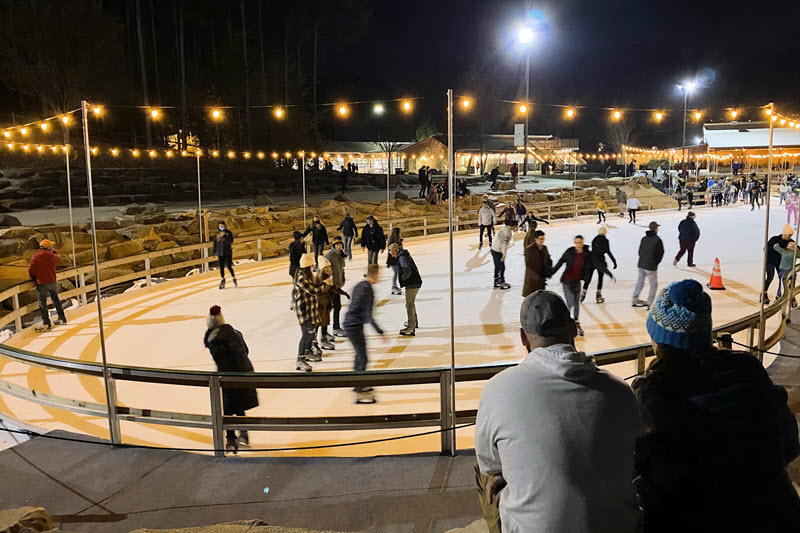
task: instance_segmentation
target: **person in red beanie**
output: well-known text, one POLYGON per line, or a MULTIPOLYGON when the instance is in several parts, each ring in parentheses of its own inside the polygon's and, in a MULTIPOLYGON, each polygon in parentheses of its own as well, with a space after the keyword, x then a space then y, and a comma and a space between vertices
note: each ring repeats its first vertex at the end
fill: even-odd
POLYGON ((53 249, 54 243, 46 238, 40 242, 40 249, 31 259, 28 269, 29 275, 36 285, 37 296, 43 323, 35 328, 35 332, 45 332, 51 330, 51 323, 47 305, 47 298, 49 294, 57 313, 58 319, 53 322, 57 325, 67 324, 66 318, 58 294, 58 289, 56 273, 56 268, 60 259, 53 249))

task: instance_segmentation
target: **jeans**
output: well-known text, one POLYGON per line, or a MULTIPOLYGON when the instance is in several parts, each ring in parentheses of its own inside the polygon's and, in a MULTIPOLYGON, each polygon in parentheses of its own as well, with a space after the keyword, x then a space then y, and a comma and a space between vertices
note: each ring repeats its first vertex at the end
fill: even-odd
POLYGON ((379 251, 376 251, 368 250, 368 264, 376 264, 378 263, 378 259, 379 251))
POLYGON ((491 253, 494 263, 494 279, 495 285, 506 282, 505 281, 504 275, 505 271, 505 266, 504 261, 501 253, 491 249, 491 253))
POLYGON ((780 298, 782 294, 783 283, 783 279, 784 275, 788 272, 788 268, 787 270, 781 270, 779 269, 777 273, 778 273, 778 288, 777 297, 780 298))
POLYGON ((49 296, 56 310, 59 319, 66 322, 65 314, 64 313, 61 302, 58 296, 58 288, 57 283, 52 283, 48 284, 42 284, 36 286, 37 297, 42 318, 43 324, 50 326, 51 324, 47 304, 47 297, 49 296))
POLYGON ((750 199, 751 206, 751 210, 754 209, 757 203, 760 210, 761 204, 759 194, 752 194, 750 195, 751 201, 750 199))
POLYGON ((298 357, 304 355, 311 350, 311 347, 315 337, 316 329, 315 325, 309 319, 301 324, 301 337, 298 349, 298 357))
POLYGON ((392 283, 392 289, 399 288, 398 284, 399 272, 399 265, 393 264, 395 265, 391 265, 391 268, 393 272, 392 283))
POLYGON ((232 276, 235 280, 235 274, 232 267, 233 265, 232 259, 232 255, 223 255, 218 257, 220 272, 221 277, 224 282, 225 278, 225 274, 224 271, 226 266, 232 276))
POLYGON ((333 329, 336 330, 340 329, 340 314, 342 306, 341 303, 341 295, 336 293, 331 293, 331 299, 333 306, 333 329))
POLYGON ((480 225, 479 236, 479 242, 482 247, 483 241, 484 230, 487 235, 490 247, 492 243, 493 231, 493 225, 480 225))
POLYGON ((355 236, 343 236, 344 251, 348 259, 352 260, 352 244, 355 236))
POLYGON ((648 279, 650 284, 647 304, 651 306, 654 301, 657 293, 658 285, 658 278, 656 270, 646 270, 642 268, 638 268, 638 277, 635 286, 633 296, 634 301, 638 300, 641 293, 644 287, 645 280, 648 279))
POLYGON ((418 322, 415 304, 415 300, 420 288, 405 287, 405 294, 407 317, 407 323, 408 321, 407 329, 412 331, 416 329, 418 322))
POLYGON ((780 194, 779 201, 779 205, 782 205, 787 199, 787 193, 785 192, 781 192, 780 194))
POLYGON ((579 320, 580 308, 580 302, 581 284, 579 280, 575 280, 573 281, 567 281, 562 283, 563 290, 566 304, 568 309, 571 309, 573 313, 573 318, 576 322, 579 320))
MULTIPOLYGON (((353 346, 355 354, 354 363, 354 371, 359 372, 364 372, 368 363, 366 342, 363 325, 359 325, 352 327, 348 327, 345 331, 346 336, 353 346)), ((354 392, 362 392, 363 388, 361 387, 355 387, 354 392)))
POLYGON ((696 242, 692 241, 680 241, 680 250, 675 259, 676 262, 680 260, 684 254, 684 253, 688 252, 687 263, 690 266, 694 264, 693 257, 696 242))
POLYGON ((636 209, 628 209, 629 218, 629 222, 631 222, 635 223, 636 221, 636 209))
POLYGON ((521 231, 524 231, 524 227, 527 219, 527 215, 517 215, 517 219, 518 227, 521 231))
POLYGON ((314 243, 313 246, 314 252, 315 264, 318 264, 318 256, 320 255, 324 255, 324 244, 320 244, 314 243))
POLYGON ((682 208, 683 198, 682 197, 678 197, 677 200, 678 205, 678 209, 679 211, 683 209, 682 208))

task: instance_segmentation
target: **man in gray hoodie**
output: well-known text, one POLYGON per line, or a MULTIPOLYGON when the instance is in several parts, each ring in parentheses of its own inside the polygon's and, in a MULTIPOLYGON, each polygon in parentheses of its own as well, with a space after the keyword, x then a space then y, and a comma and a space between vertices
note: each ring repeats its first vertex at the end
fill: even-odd
POLYGON ((552 291, 536 291, 523 301, 520 315, 522 343, 528 353, 518 366, 507 369, 492 378, 482 390, 475 430, 475 447, 479 470, 479 487, 486 517, 497 516, 489 506, 499 498, 499 517, 503 533, 544 532, 627 533, 637 532, 641 517, 632 483, 635 441, 644 429, 638 402, 629 386, 596 365, 594 358, 574 349, 576 326, 564 301, 552 291))

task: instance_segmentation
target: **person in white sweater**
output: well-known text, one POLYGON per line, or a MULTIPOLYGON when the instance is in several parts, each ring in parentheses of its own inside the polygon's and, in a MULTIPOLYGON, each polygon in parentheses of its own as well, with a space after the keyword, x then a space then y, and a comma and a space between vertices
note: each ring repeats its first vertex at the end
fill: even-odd
POLYGON ((517 225, 516 221, 506 221, 505 225, 499 229, 491 247, 491 252, 494 263, 494 288, 505 290, 509 289, 510 285, 505 282, 505 266, 506 252, 512 241, 513 230, 517 225))
POLYGON ((497 218, 495 210, 491 205, 489 199, 485 200, 478 213, 478 220, 480 228, 479 231, 479 250, 482 249, 484 232, 485 230, 488 237, 489 246, 492 247, 492 242, 494 230, 494 225, 496 224, 497 218))

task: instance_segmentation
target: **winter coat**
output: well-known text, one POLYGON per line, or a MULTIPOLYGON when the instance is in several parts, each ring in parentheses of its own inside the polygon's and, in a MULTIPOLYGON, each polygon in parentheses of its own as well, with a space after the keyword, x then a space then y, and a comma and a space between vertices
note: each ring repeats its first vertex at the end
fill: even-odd
POLYGON ((290 276, 294 277, 295 272, 299 269, 300 265, 300 260, 301 256, 305 253, 305 244, 300 240, 296 240, 290 243, 288 248, 289 252, 290 264, 289 272, 290 276))
MULTIPOLYGON (((543 222, 549 225, 549 221, 537 217, 532 211, 528 211, 527 216, 525 222, 528 226, 528 233, 535 231, 538 226, 538 222, 543 222)), ((527 233, 526 236, 527 239, 527 233)))
MULTIPOLYGON (((778 268, 781 271, 789 270, 792 266, 792 264, 795 258, 795 251, 787 248, 782 247, 780 243, 776 243, 773 247, 773 250, 777 252, 781 255, 781 259, 778 268)), ((792 242, 791 240, 788 242, 792 242)))
POLYGON ((400 268, 399 283, 401 288, 420 288, 422 285, 422 280, 416 264, 407 249, 401 249, 397 257, 398 265, 400 268))
POLYGON ((499 216, 503 217, 506 222, 511 222, 516 220, 516 213, 514 208, 507 204, 501 212, 499 216))
POLYGON ((779 243, 781 248, 785 248, 792 239, 784 240, 781 235, 777 235, 770 238, 767 244, 767 263, 776 268, 780 267, 781 259, 781 254, 777 252, 774 248, 774 246, 779 243))
POLYGON ((616 260, 610 250, 610 243, 605 235, 597 235, 592 241, 591 247, 592 249, 592 264, 594 269, 607 273, 607 264, 605 259, 605 255, 608 255, 612 261, 615 268, 616 268, 617 264, 616 260))
POLYGON ((523 290, 522 294, 523 298, 536 291, 545 289, 546 278, 552 268, 552 260, 546 246, 542 246, 540 250, 533 237, 533 231, 529 230, 526 235, 524 242, 524 255, 526 268, 525 272, 523 290))
MULTIPOLYGON (((551 270, 549 274, 550 276, 554 275, 560 269, 562 265, 566 265, 564 272, 560 279, 561 283, 565 282, 564 276, 571 270, 578 255, 577 249, 574 246, 567 249, 562 255, 558 262, 551 270)), ((592 257, 592 253, 589 246, 584 246, 583 250, 584 258, 583 266, 581 270, 581 280, 583 281, 588 280, 593 268, 592 257)))
POLYGON ((350 237, 354 237, 357 233, 357 227, 353 219, 348 216, 340 223, 337 229, 341 231, 344 236, 350 237))
MULTIPOLYGON (((229 372, 252 373, 254 369, 249 357, 249 349, 245 342, 241 333, 228 324, 224 324, 219 327, 207 330, 204 337, 204 346, 208 348, 217 367, 217 372, 229 372)), ((222 395, 223 409, 225 413, 244 412, 259 405, 257 390, 253 388, 223 388, 222 395)))
POLYGON ((679 235, 679 242, 695 242, 699 240, 700 235, 700 231, 698 226, 694 220, 690 218, 686 218, 680 222, 678 227, 679 235))
POLYGON ((219 232, 215 237, 213 243, 213 255, 220 256, 232 256, 232 244, 234 240, 234 237, 231 231, 226 228, 226 229, 219 232))
MULTIPOLYGON (((402 250, 402 246, 403 238, 396 239, 395 240, 391 234, 387 241, 386 245, 387 249, 392 244, 397 244, 402 250)), ((398 265, 398 260, 390 254, 388 254, 386 265, 390 267, 398 265)))
POLYGON ((505 260, 506 252, 512 240, 512 230, 510 226, 503 225, 498 231, 491 246, 491 250, 502 254, 503 261, 505 260))
POLYGON ((797 423, 787 404, 787 392, 781 387, 774 385, 760 362, 750 353, 711 349, 705 353, 671 352, 656 360, 642 377, 633 382, 632 388, 645 408, 646 430, 636 443, 635 463, 639 494, 645 513, 645 531, 795 531, 800 520, 800 501, 787 476, 786 465, 800 454, 797 423))
POLYGON ((608 207, 604 200, 598 197, 594 199, 597 207, 600 211, 606 212, 608 211, 608 207))
MULTIPOLYGON (((315 308, 315 314, 312 322, 317 326, 328 326, 331 324, 330 313, 333 308, 333 294, 338 294, 342 296, 346 295, 347 293, 335 285, 329 285, 325 284, 323 290, 317 296, 317 305, 315 308)), ((322 282, 322 279, 317 279, 317 282, 322 282)))
POLYGON ((47 249, 41 249, 34 254, 29 263, 28 272, 30 278, 38 285, 43 285, 55 283, 57 281, 56 268, 59 262, 59 257, 54 251, 47 249))
POLYGON ((487 204, 483 204, 478 213, 478 221, 479 225, 487 226, 496 224, 496 215, 493 209, 491 209, 487 204))
POLYGON ((517 216, 524 216, 527 214, 527 210, 524 204, 520 201, 519 200, 516 204, 515 208, 517 216))
POLYGON ((296 272, 294 276, 293 292, 292 293, 295 311, 301 325, 307 321, 314 322, 318 315, 318 301, 317 296, 326 289, 327 285, 316 281, 313 276, 306 273, 305 269, 299 268, 296 272))
POLYGON ((312 223, 305 231, 302 235, 304 239, 310 232, 312 235, 312 241, 314 245, 320 246, 324 246, 329 244, 327 231, 325 226, 321 223, 317 229, 316 224, 312 223))
POLYGON ((372 227, 368 223, 363 227, 361 235, 361 241, 360 243, 362 248, 366 248, 370 251, 377 252, 386 248, 386 238, 382 228, 376 221, 372 227))
POLYGON ((649 271, 653 271, 657 270, 659 264, 663 258, 664 254, 664 248, 662 240, 657 235, 655 231, 648 230, 640 242, 638 267, 649 271))
POLYGON ((346 256, 343 250, 338 252, 336 249, 332 249, 324 256, 329 262, 331 266, 333 282, 333 285, 340 288, 344 286, 345 280, 345 260, 346 256))
POLYGON ((356 328, 363 327, 364 324, 371 324, 378 333, 382 334, 383 330, 378 325, 374 319, 373 315, 374 299, 374 292, 371 282, 364 280, 357 284, 353 290, 351 300, 344 320, 342 324, 344 328, 356 328))
POLYGON ((627 201, 627 195, 624 190, 620 190, 617 194, 616 196, 617 200, 620 205, 626 205, 627 201))

